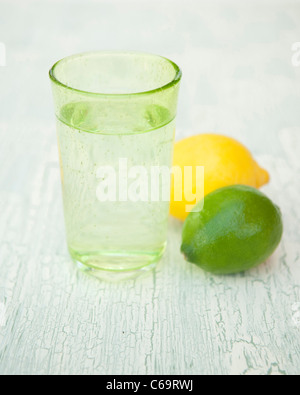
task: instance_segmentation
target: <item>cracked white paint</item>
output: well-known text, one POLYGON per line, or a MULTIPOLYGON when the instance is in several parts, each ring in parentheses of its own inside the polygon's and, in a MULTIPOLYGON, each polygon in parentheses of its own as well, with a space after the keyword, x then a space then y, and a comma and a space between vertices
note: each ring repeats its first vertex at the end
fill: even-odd
POLYGON ((1 0, 1 27, 7 50, 7 67, 0 69, 0 159, 0 306, 5 305, 5 325, 0 326, 0 374, 199 374, 299 374, 300 358, 300 229, 299 195, 300 191, 300 69, 291 65, 291 46, 300 36, 299 20, 300 12, 298 2, 272 1, 249 2, 245 5, 238 1, 214 2, 207 6, 201 1, 167 1, 85 1, 84 8, 79 0, 46 1, 24 0, 16 7, 10 0, 1 0), (251 149, 260 163, 270 171, 273 181, 263 189, 282 209, 285 230, 282 243, 273 256, 262 266, 245 274, 220 277, 212 276, 185 262, 179 251, 181 224, 170 218, 169 244, 166 255, 156 271, 142 278, 120 283, 101 282, 76 271, 66 252, 52 101, 47 71, 54 61, 67 54, 97 47, 138 49, 162 54, 172 58, 182 66, 184 73, 179 108, 177 138, 200 132, 214 131, 238 138, 251 149), (72 16, 68 11, 72 3, 72 16))

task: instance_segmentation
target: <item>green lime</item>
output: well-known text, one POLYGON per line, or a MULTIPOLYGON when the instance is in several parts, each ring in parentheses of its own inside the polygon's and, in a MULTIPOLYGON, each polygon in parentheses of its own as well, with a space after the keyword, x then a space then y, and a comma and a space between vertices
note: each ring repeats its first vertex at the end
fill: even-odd
POLYGON ((204 208, 197 213, 197 208, 202 207, 200 202, 189 215, 184 223, 181 250, 188 261, 197 265, 207 271, 216 274, 230 274, 244 271, 263 263, 274 251, 282 238, 283 227, 280 209, 265 195, 256 189, 248 186, 237 185, 219 189, 206 196, 204 202, 204 208))

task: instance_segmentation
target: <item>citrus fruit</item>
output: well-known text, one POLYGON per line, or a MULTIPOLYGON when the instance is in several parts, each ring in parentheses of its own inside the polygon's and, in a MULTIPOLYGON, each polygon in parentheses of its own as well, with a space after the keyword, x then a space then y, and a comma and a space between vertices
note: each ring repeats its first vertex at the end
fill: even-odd
POLYGON ((188 214, 187 205, 194 205, 206 195, 215 190, 226 186, 239 184, 251 186, 257 188, 261 187, 269 181, 269 176, 268 172, 259 166, 247 148, 233 138, 215 134, 200 134, 181 140, 175 144, 174 153, 173 166, 181 168, 181 175, 179 179, 173 176, 171 186, 171 200, 170 211, 172 215, 179 219, 184 220, 188 214), (202 187, 197 193, 195 171, 197 166, 204 166, 204 194, 202 187), (195 197, 193 201, 189 202, 183 192, 184 185, 191 186, 195 197), (189 166, 193 167, 193 175, 190 173, 185 174, 184 168, 189 166), (177 196, 181 196, 180 200, 177 196))
POLYGON ((244 271, 263 263, 274 251, 282 238, 283 227, 280 209, 265 195, 253 187, 238 185, 221 188, 211 193, 205 197, 202 211, 197 212, 197 204, 185 221, 183 229, 181 250, 188 261, 197 265, 207 271, 216 274, 230 274, 244 271))

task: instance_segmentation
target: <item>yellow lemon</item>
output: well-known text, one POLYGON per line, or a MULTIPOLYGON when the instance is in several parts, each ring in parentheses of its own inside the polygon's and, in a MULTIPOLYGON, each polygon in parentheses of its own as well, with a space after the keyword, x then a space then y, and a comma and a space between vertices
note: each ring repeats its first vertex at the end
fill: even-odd
POLYGON ((171 184, 171 203, 170 210, 172 215, 178 219, 185 220, 188 214, 187 207, 194 205, 206 195, 222 187, 233 185, 246 185, 258 188, 269 182, 269 173, 258 165, 249 151, 246 147, 234 139, 226 136, 214 134, 200 134, 181 140, 175 144, 173 164, 174 169, 181 170, 179 173, 174 171, 171 184), (202 188, 197 188, 196 181, 196 167, 204 167, 204 193, 202 188), (193 200, 185 194, 187 187, 195 195, 193 200), (194 171, 188 172, 184 169, 188 167, 194 171))

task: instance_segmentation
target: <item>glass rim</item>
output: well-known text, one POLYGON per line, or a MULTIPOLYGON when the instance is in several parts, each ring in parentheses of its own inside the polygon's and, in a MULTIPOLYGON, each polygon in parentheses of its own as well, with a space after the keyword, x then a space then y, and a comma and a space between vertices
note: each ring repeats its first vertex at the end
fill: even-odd
POLYGON ((179 66, 168 58, 162 56, 149 53, 145 52, 135 51, 90 51, 76 54, 65 57, 55 63, 52 67, 49 72, 49 76, 52 82, 61 87, 77 93, 88 95, 88 96, 101 97, 117 98, 148 95, 160 92, 166 90, 179 83, 182 77, 182 72, 179 66), (170 64, 171 64, 175 71, 175 76, 171 81, 164 85, 157 88, 145 91, 128 93, 110 93, 92 92, 75 88, 71 86, 67 85, 59 80, 55 75, 56 67, 62 63, 62 62, 80 57, 92 55, 98 55, 96 54, 127 55, 125 54, 137 55, 137 54, 150 56, 166 60, 170 64))

